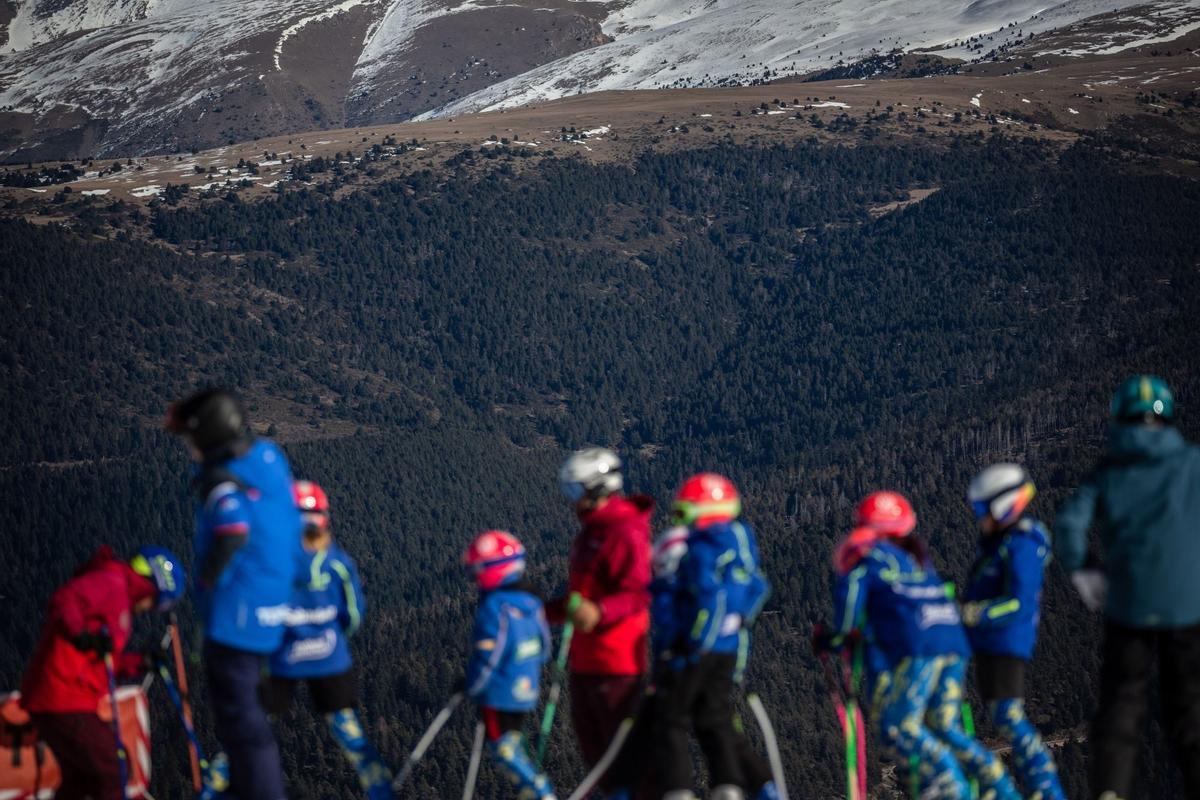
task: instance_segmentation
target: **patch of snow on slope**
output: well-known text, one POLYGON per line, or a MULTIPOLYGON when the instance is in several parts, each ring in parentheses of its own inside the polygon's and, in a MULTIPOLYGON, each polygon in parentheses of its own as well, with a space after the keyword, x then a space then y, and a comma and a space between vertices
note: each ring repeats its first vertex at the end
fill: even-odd
POLYGON ((1138 4, 1138 0, 1069 0, 1046 10, 1046 0, 1003 0, 999 2, 967 2, 963 0, 928 0, 922 3, 901 0, 725 0, 633 0, 607 17, 601 28, 616 40, 563 58, 481 90, 419 117, 424 119, 484 110, 499 110, 585 92, 744 83, 807 72, 857 60, 896 49, 945 48, 938 53, 965 57, 965 43, 958 54, 956 43, 977 34, 1032 33, 1098 14, 1138 4))
POLYGON ((336 5, 309 16, 303 17, 283 30, 274 48, 273 62, 276 70, 281 70, 280 60, 287 39, 293 36, 306 26, 312 23, 319 22, 350 10, 365 3, 369 0, 344 0, 336 5))
POLYGON ((16 13, 8 28, 8 40, 0 49, 0 54, 19 52, 77 32, 98 29, 143 18, 152 12, 159 0, 124 0, 117 2, 110 0, 86 0, 82 2, 62 3, 48 6, 36 0, 25 0, 16 4, 16 13))

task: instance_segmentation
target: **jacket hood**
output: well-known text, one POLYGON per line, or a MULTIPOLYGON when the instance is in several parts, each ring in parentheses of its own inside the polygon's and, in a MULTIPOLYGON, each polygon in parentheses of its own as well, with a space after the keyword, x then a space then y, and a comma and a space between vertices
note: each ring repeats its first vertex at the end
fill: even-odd
POLYGON ((1137 424, 1131 425, 1114 424, 1109 427, 1108 443, 1109 457, 1121 461, 1134 461, 1156 459, 1183 450, 1186 446, 1186 441, 1176 428, 1168 426, 1157 426, 1137 424))
POLYGON ((654 510, 654 500, 647 495, 636 495, 628 497, 613 494, 603 506, 580 515, 581 522, 589 528, 600 528, 609 526, 631 518, 644 517, 648 519, 654 510))
POLYGON ((124 579, 127 585, 131 602, 135 605, 143 599, 156 597, 157 587, 151 580, 135 572, 126 562, 117 559, 110 545, 101 545, 93 554, 90 559, 75 572, 75 577, 95 571, 109 570, 118 572, 124 579))

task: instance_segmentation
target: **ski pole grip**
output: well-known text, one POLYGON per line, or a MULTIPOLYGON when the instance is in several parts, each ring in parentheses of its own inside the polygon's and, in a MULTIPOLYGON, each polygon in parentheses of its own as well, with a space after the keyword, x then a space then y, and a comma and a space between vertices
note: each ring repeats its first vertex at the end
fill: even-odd
POLYGON ((568 614, 574 613, 579 608, 582 603, 583 599, 582 595, 578 592, 572 592, 568 598, 566 608, 568 614))

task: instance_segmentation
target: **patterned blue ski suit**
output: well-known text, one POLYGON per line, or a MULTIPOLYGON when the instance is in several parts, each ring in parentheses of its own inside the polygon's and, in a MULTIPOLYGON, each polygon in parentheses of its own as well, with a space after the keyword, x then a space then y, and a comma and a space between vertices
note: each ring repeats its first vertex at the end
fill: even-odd
POLYGON ((969 651, 957 607, 931 564, 923 563, 905 549, 886 539, 872 547, 850 571, 839 578, 835 591, 835 645, 856 632, 863 636, 868 650, 868 681, 872 688, 872 723, 881 745, 893 752, 901 766, 916 762, 920 796, 965 800, 972 795, 963 768, 979 782, 984 800, 1019 800, 1019 795, 997 757, 962 730, 961 707, 969 651))
MULTIPOLYGON (((1037 636, 1044 569, 1050 558, 1050 536, 1040 522, 1026 516, 1002 533, 980 538, 980 551, 964 592, 964 619, 970 644, 981 660, 993 657, 1008 657, 1027 662, 1031 659, 1037 636)), ((1065 798, 1054 763, 1037 730, 1025 715, 1023 696, 987 698, 989 714, 997 730, 1012 746, 1016 771, 1024 787, 1031 792, 1031 800, 1061 800, 1065 798)))
MULTIPOLYGON (((303 572, 294 589, 287 617, 283 645, 271 657, 269 667, 271 676, 290 679, 316 679, 343 675, 352 669, 352 661, 348 640, 358 629, 366 612, 366 604, 356 567, 352 559, 331 542, 328 548, 305 553, 303 572)), ((391 800, 391 776, 374 746, 367 739, 355 707, 346 707, 324 714, 327 724, 347 759, 356 770, 362 788, 370 800, 391 800)))
POLYGON ((541 671, 551 652, 550 632, 546 622, 542 601, 520 582, 482 593, 475 619, 471 652, 466 671, 466 694, 480 706, 481 716, 486 726, 489 751, 508 776, 519 797, 552 800, 555 796, 550 782, 530 758, 521 724, 525 716, 535 708, 539 697, 541 671))

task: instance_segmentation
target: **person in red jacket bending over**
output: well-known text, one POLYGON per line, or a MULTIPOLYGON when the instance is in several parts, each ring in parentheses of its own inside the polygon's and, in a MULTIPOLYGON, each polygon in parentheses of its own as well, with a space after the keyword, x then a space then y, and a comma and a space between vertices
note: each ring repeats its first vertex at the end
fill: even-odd
POLYGON ((584 760, 590 768, 600 760, 623 719, 631 713, 641 693, 647 671, 651 567, 650 520, 654 501, 645 495, 622 496, 621 460, 614 452, 600 447, 577 451, 566 460, 559 473, 560 488, 574 506, 583 527, 572 545, 569 564, 568 595, 548 603, 547 614, 552 625, 570 620, 575 628, 569 656, 571 708, 574 726, 584 760))
POLYGON ((104 655, 115 654, 116 673, 124 677, 136 677, 142 670, 142 655, 123 652, 131 634, 133 614, 153 610, 168 611, 185 591, 186 579, 177 557, 161 547, 144 547, 128 563, 115 559, 111 547, 103 546, 50 599, 43 631, 21 685, 21 705, 29 712, 40 735, 50 747, 59 763, 62 779, 56 800, 120 800, 125 794, 112 726, 98 714, 110 711, 109 684, 104 655))

